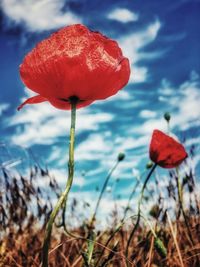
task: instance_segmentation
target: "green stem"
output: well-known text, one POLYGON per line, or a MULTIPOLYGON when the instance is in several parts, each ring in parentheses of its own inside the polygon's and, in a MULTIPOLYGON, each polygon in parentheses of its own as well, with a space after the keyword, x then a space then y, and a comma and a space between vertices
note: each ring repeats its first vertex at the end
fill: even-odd
POLYGON ((177 185, 178 193, 179 205, 181 209, 183 206, 183 192, 181 183, 180 179, 179 170, 177 166, 176 170, 177 176, 177 185))
POLYGON ((101 191, 93 214, 91 220, 89 224, 89 239, 92 235, 92 241, 93 243, 89 242, 88 245, 87 253, 88 257, 88 264, 90 265, 92 258, 94 248, 94 242, 96 237, 93 232, 94 222, 95 221, 97 212, 102 198, 105 191, 110 178, 112 175, 112 174, 117 167, 120 161, 122 161, 118 158, 117 162, 115 164, 108 174, 105 180, 101 191))
POLYGON ((90 227, 92 227, 95 219, 96 217, 97 212, 102 198, 104 192, 106 188, 110 178, 112 175, 112 174, 117 167, 120 161, 118 160, 108 174, 106 178, 101 191, 96 205, 93 215, 91 220, 90 227))
POLYGON ((139 184, 139 182, 138 180, 132 191, 129 197, 127 205, 124 211, 124 214, 122 219, 121 220, 122 223, 125 219, 128 212, 130 208, 130 204, 132 199, 139 184))
MULTIPOLYGON (((140 221, 141 213, 141 205, 144 193, 144 191, 149 180, 157 165, 158 164, 154 164, 146 178, 145 182, 144 183, 141 191, 139 200, 138 205, 138 214, 136 223, 132 231, 131 232, 131 233, 128 240, 125 253, 127 259, 128 257, 128 252, 131 241, 138 226, 140 221)), ((127 266, 129 266, 129 264, 130 263, 126 262, 127 266)))
MULTIPOLYGON (((126 216, 130 206, 131 201, 140 182, 140 180, 142 177, 144 173, 144 171, 140 176, 135 185, 133 188, 133 189, 129 197, 126 208, 125 208, 123 217, 120 222, 117 226, 114 231, 109 237, 106 242, 105 247, 109 246, 108 245, 115 235, 115 234, 119 232, 123 225, 126 219, 126 216)), ((97 267, 99 262, 100 262, 101 258, 103 255, 105 249, 103 249, 95 265, 95 267, 97 267)), ((137 215, 136 216, 137 218, 137 215)))
POLYGON ((76 105, 78 100, 74 98, 75 99, 71 99, 71 125, 70 132, 69 151, 68 172, 68 178, 65 190, 61 195, 56 205, 51 214, 48 222, 46 227, 42 254, 43 252, 42 263, 42 267, 48 267, 48 254, 51 238, 51 236, 53 224, 58 213, 60 209, 67 200, 67 197, 69 192, 72 185, 74 173, 74 153, 75 133, 76 112, 76 105))
POLYGON ((169 134, 170 136, 170 122, 168 120, 167 125, 168 136, 169 134))

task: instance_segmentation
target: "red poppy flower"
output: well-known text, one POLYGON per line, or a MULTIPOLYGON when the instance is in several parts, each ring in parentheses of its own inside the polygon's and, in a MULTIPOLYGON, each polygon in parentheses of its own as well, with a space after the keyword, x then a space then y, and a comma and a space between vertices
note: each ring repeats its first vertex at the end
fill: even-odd
POLYGON ((100 33, 91 31, 83 25, 78 24, 65 27, 53 34, 48 38, 42 41, 29 53, 25 57, 23 62, 20 66, 20 71, 21 79, 27 87, 38 94, 24 102, 19 108, 20 109, 26 104, 33 104, 48 101, 57 108, 62 109, 70 109, 70 98, 74 97, 78 98, 77 108, 86 106, 97 100, 104 99, 115 94, 127 84, 130 74, 130 67, 128 59, 123 56, 121 50, 116 42, 104 36, 100 33))
POLYGON ((158 130, 154 130, 150 146, 150 156, 151 160, 160 166, 164 168, 172 168, 176 167, 182 163, 183 161, 187 156, 187 154, 182 144, 178 143, 176 140, 169 136, 158 130))

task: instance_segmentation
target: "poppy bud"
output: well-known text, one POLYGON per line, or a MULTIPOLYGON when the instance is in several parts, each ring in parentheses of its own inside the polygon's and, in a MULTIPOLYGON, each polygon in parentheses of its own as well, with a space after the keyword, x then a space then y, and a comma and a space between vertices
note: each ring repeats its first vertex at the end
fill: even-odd
POLYGON ((121 151, 118 155, 118 161, 123 161, 125 157, 125 154, 122 152, 121 151))
POLYGON ((170 113, 168 112, 167 111, 164 115, 164 119, 168 122, 170 121, 171 117, 170 113))
POLYGON ((146 165, 146 169, 148 169, 152 168, 153 164, 150 160, 146 165))
POLYGON ((151 209, 149 213, 152 217, 157 218, 158 218, 158 217, 160 213, 160 209, 159 205, 156 204, 152 206, 151 209))
POLYGON ((154 242, 154 247, 155 245, 156 250, 161 257, 164 258, 167 256, 167 252, 166 248, 163 243, 161 239, 157 238, 156 238, 154 242))

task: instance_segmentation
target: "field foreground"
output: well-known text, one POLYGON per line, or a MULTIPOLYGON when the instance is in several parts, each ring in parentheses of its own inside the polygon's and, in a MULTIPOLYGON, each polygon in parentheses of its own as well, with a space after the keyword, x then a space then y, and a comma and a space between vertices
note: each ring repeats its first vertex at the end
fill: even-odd
MULTIPOLYGON (((184 265, 181 265, 181 263, 171 230, 167 224, 157 228, 157 233, 167 249, 167 255, 166 257, 162 255, 162 251, 155 244, 155 239, 150 232, 149 229, 144 226, 138 229, 129 249, 129 258, 130 266, 168 266, 172 267, 179 266, 186 266, 190 267, 195 266, 199 266, 198 263, 200 251, 200 237, 199 233, 200 227, 200 223, 199 218, 190 218, 189 222, 195 244, 193 247, 187 234, 187 230, 183 222, 177 221, 173 224, 178 246, 180 250, 181 257, 184 265)), ((9 235, 1 241, 1 266, 40 266, 41 260, 41 254, 43 231, 41 230, 26 229, 23 233, 9 233, 9 235)), ((104 245, 113 233, 112 231, 99 232, 96 241, 93 257, 90 266, 126 266, 125 253, 125 248, 130 231, 126 231, 125 229, 121 229, 106 247, 104 245)), ((50 266, 55 266, 59 267, 64 266, 84 266, 83 256, 86 249, 87 241, 76 238, 70 237, 63 233, 57 238, 54 237, 51 247, 49 259, 50 261, 50 266)), ((83 236, 84 229, 80 228, 73 231, 77 235, 83 236)))
MULTIPOLYGON (((121 219, 115 210, 110 211, 110 217, 114 220, 105 230, 96 230, 95 219, 92 224, 88 218, 82 219, 82 224, 76 228, 70 223, 75 217, 78 221, 82 218, 76 214, 76 208, 77 202, 74 198, 67 210, 71 212, 70 217, 66 218, 61 211, 54 226, 51 245, 49 253, 49 266, 63 267, 64 266, 76 267, 83 266, 99 267, 110 266, 143 266, 147 267, 154 266, 165 266, 174 267, 176 266, 195 267, 200 267, 200 217, 199 200, 196 190, 196 186, 194 175, 190 171, 190 175, 182 173, 180 183, 175 171, 169 173, 169 184, 165 187, 169 195, 165 195, 165 201, 174 203, 173 207, 171 211, 166 209, 160 192, 154 205, 148 205, 148 201, 155 192, 151 192, 148 186, 143 199, 143 205, 150 207, 145 216, 141 213, 139 223, 132 208, 136 201, 135 198, 124 210, 124 215, 129 214, 133 217, 126 216, 121 219), (66 225, 70 227, 70 232, 68 232, 66 225), (133 237, 130 239, 131 232, 133 237)), ((42 247, 46 223, 52 210, 52 204, 48 196, 44 202, 44 192, 40 189, 37 179, 47 179, 49 186, 49 191, 54 192, 57 198, 61 191, 57 184, 56 179, 49 174, 48 170, 44 170, 36 165, 31 171, 29 176, 25 178, 23 176, 14 174, 4 169, 1 170, 1 180, 2 190, 0 196, 0 266, 4 267, 35 266, 41 266, 42 254, 42 247)))

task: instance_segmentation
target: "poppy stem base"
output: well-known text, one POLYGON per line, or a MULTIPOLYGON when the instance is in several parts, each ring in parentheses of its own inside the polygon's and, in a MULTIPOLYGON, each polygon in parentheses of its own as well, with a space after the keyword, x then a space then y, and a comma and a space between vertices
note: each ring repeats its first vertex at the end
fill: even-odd
POLYGON ((74 174, 74 153, 75 133, 76 112, 76 107, 77 101, 71 101, 71 125, 70 130, 69 151, 68 172, 68 178, 65 190, 61 195, 58 201, 51 214, 48 222, 46 227, 44 240, 42 254, 42 267, 48 267, 48 257, 51 238, 52 228, 56 217, 59 211, 63 205, 66 205, 68 194, 71 188, 73 180, 74 174))

